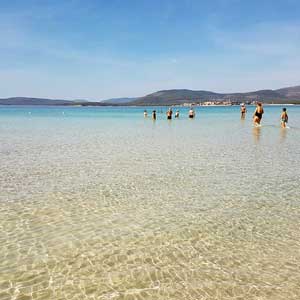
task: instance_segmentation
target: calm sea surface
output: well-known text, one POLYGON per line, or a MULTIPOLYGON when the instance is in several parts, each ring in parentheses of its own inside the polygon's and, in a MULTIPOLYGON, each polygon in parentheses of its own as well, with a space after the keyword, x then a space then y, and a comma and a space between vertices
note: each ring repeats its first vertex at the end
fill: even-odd
POLYGON ((281 129, 279 123, 281 106, 266 106, 261 128, 252 128, 251 119, 254 108, 249 106, 245 121, 240 120, 239 107, 216 107, 196 108, 196 120, 187 119, 187 109, 180 108, 181 117, 168 122, 165 116, 166 108, 157 108, 157 122, 143 118, 143 108, 23 107, 3 107, 0 113, 0 299, 141 299, 300 299, 300 107, 289 106, 290 129, 281 129))

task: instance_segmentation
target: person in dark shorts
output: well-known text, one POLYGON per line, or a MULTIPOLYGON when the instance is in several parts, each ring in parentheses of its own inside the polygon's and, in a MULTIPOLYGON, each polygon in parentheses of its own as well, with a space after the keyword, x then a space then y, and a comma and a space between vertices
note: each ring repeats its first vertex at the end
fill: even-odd
POLYGON ((189 111, 189 118, 194 118, 195 116, 195 112, 192 107, 189 111))
POLYGON ((247 110, 245 104, 242 104, 240 109, 241 113, 241 119, 245 119, 246 114, 247 110))
POLYGON ((284 108, 282 109, 281 118, 281 126, 282 128, 286 128, 287 125, 286 125, 288 122, 288 116, 286 108, 284 108))
POLYGON ((167 111, 166 116, 167 114, 167 119, 170 120, 172 119, 172 115, 173 113, 171 108, 167 111))
POLYGON ((152 113, 152 119, 155 120, 156 120, 156 110, 153 110, 152 113))

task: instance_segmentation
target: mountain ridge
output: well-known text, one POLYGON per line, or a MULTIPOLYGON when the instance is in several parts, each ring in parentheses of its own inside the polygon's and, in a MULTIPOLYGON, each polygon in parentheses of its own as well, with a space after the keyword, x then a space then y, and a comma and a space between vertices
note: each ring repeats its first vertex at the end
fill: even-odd
POLYGON ((135 97, 125 97, 123 98, 113 98, 99 101, 101 102, 99 103, 114 104, 119 104, 128 103, 133 101, 139 98, 135 97))
POLYGON ((56 106, 60 105, 65 106, 111 106, 145 106, 149 105, 159 106, 178 105, 186 103, 202 103, 206 101, 216 102, 221 101, 231 101, 234 103, 244 102, 249 103, 253 101, 260 101, 267 104, 273 103, 276 104, 300 104, 300 85, 273 90, 269 89, 241 93, 218 93, 210 91, 200 90, 179 89, 165 90, 160 90, 142 97, 128 98, 114 98, 100 101, 76 100, 66 100, 42 98, 18 97, 4 98, 0 99, 0 105, 45 105, 56 106))
POLYGON ((134 101, 129 104, 133 105, 175 105, 194 102, 201 103, 207 101, 226 101, 241 102, 260 101, 266 103, 279 103, 280 101, 284 103, 291 103, 300 104, 300 86, 295 86, 274 90, 268 89, 253 91, 255 92, 235 93, 217 93, 209 91, 201 90, 173 89, 174 90, 163 90, 141 97, 134 101))

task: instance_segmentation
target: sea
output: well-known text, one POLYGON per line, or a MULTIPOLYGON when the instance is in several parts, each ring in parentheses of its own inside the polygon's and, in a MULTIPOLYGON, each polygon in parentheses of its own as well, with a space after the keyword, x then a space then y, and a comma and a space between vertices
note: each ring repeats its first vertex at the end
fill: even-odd
POLYGON ((300 299, 300 106, 286 106, 289 117, 288 128, 280 128, 280 114, 283 106, 266 106, 261 127, 253 127, 252 116, 255 107, 249 106, 245 120, 241 119, 239 106, 196 107, 196 119, 188 119, 188 108, 179 107, 180 118, 171 120, 166 119, 166 107, 66 107, 0 106, 0 299, 45 299, 115 299, 139 300, 148 299, 234 299, 285 300, 300 299), (157 121, 151 120, 151 111, 157 110, 157 121), (143 113, 146 108, 150 117, 144 118, 143 113))

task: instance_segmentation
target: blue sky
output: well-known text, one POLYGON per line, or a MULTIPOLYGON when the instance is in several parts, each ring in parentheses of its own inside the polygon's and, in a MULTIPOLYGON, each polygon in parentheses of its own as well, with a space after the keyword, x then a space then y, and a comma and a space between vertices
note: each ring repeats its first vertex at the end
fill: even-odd
POLYGON ((212 0, 208 1, 194 0, 100 0, 96 1, 62 0, 43 1, 26 0, 12 1, 0 0, 0 97, 25 96, 65 99, 84 99, 97 100, 115 97, 141 96, 161 89, 183 88, 221 92, 246 91, 262 89, 273 89, 300 84, 300 1, 296 0, 251 0, 212 0))

